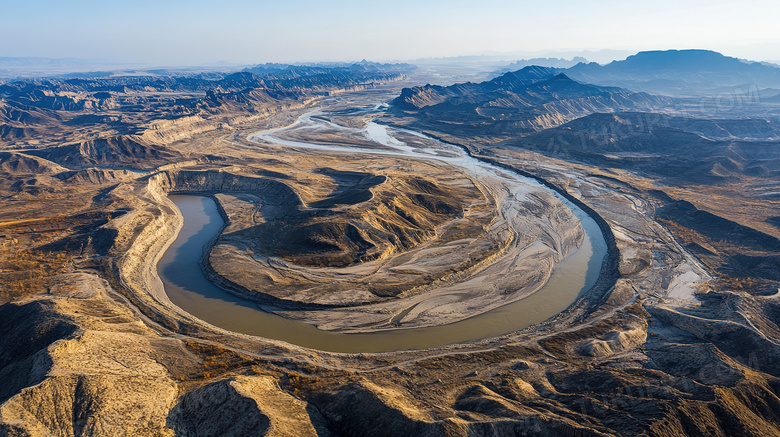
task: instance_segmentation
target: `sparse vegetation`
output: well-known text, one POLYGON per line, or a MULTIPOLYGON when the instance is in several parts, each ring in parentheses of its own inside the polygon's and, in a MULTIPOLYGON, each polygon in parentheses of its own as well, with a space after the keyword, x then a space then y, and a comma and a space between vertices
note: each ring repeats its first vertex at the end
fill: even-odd
POLYGON ((73 255, 61 252, 43 252, 26 250, 15 244, 3 248, 0 252, 0 303, 1 303, 35 294, 46 292, 48 288, 54 281, 53 276, 65 272, 70 268, 73 255))
POLYGON ((194 375, 202 379, 209 379, 242 369, 256 369, 256 364, 252 360, 223 346, 216 345, 192 341, 186 341, 186 346, 201 359, 198 369, 194 371, 194 375))

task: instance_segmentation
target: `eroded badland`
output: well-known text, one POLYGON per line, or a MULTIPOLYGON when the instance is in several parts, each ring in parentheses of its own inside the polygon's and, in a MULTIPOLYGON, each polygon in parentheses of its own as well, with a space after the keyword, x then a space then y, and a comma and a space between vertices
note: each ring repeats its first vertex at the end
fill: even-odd
POLYGON ((593 436, 780 435, 780 221, 780 110, 770 97, 726 114, 700 104, 703 99, 669 97, 597 85, 552 69, 528 68, 489 81, 450 86, 421 86, 420 72, 406 66, 298 67, 294 70, 216 75, 13 81, 0 87, 0 435, 508 435, 593 436), (573 206, 595 221, 606 246, 597 281, 561 313, 525 329, 460 344, 378 353, 335 353, 230 331, 203 321, 172 303, 159 280, 156 264, 182 227, 182 215, 168 195, 193 194, 213 197, 226 224, 204 250, 200 265, 210 281, 276 315, 338 334, 448 326, 533 295, 583 243, 585 234, 573 206))

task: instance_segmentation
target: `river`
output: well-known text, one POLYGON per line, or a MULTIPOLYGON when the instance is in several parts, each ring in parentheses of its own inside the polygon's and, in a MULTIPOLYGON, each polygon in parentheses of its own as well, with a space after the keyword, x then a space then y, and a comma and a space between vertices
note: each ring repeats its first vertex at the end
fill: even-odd
MULTIPOLYGON (((184 217, 183 229, 158 264, 158 272, 170 300, 183 310, 211 324, 231 331, 284 341, 292 344, 325 351, 349 353, 366 353, 435 347, 490 338, 520 330, 545 320, 563 311, 594 285, 600 273, 607 247, 598 225, 581 209, 554 193, 579 219, 586 235, 581 245, 555 266, 548 282, 534 294, 517 301, 455 323, 431 327, 392 330, 371 333, 347 334, 320 330, 311 325, 261 311, 253 302, 236 297, 222 290, 205 278, 198 264, 205 244, 219 232, 223 224, 214 201, 208 197, 188 195, 170 195, 184 217)), ((281 140, 272 135, 279 130, 263 132, 260 139, 291 147, 303 147, 336 152, 394 154, 416 159, 437 159, 467 168, 474 172, 487 172, 521 180, 526 184, 539 186, 538 182, 466 156, 462 151, 439 144, 431 150, 410 147, 395 138, 389 129, 371 121, 363 133, 365 137, 396 150, 370 150, 281 140)), ((295 124, 313 123, 310 112, 295 124)), ((406 134, 423 136, 419 133, 404 130, 406 134)))

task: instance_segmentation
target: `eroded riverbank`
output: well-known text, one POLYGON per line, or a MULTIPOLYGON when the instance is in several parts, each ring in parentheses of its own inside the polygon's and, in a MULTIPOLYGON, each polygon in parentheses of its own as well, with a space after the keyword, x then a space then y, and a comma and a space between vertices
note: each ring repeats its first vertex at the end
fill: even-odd
POLYGON ((587 215, 582 222, 588 236, 577 251, 557 265, 554 273, 545 286, 529 297, 453 324, 424 328, 403 329, 363 334, 344 334, 320 330, 310 325, 261 311, 253 302, 230 295, 206 279, 200 268, 199 262, 203 248, 221 228, 223 224, 213 200, 207 197, 175 195, 170 197, 184 215, 184 225, 177 238, 160 261, 158 270, 167 294, 171 301, 185 311, 211 324, 231 331, 280 340, 301 346, 328 351, 355 353, 430 348, 448 344, 468 342, 507 334, 543 321, 564 310, 596 282, 606 246, 598 240, 600 233, 596 224, 587 215))
MULTIPOLYGON (((377 151, 276 139, 269 130, 261 135, 264 141, 276 141, 288 147, 304 147, 333 153, 356 152, 368 154, 404 155, 412 159, 435 160, 466 169, 472 177, 487 185, 505 187, 500 190, 513 195, 498 198, 499 217, 505 222, 504 232, 515 232, 514 241, 523 241, 505 259, 485 268, 481 277, 498 276, 511 277, 513 267, 531 268, 535 256, 529 256, 541 242, 517 237, 518 229, 529 230, 527 223, 540 217, 530 217, 519 205, 518 198, 543 191, 576 218, 579 231, 579 247, 553 239, 541 247, 557 257, 553 267, 537 262, 545 273, 537 277, 537 282, 508 297, 489 289, 480 281, 466 281, 432 295, 420 294, 379 304, 317 310, 293 305, 289 308, 265 305, 260 312, 256 303, 230 296, 205 278, 197 265, 204 244, 212 240, 222 226, 216 206, 209 200, 174 197, 185 217, 185 229, 160 263, 160 272, 172 301, 188 313, 227 330, 276 339, 311 348, 340 352, 374 352, 435 347, 449 344, 475 341, 511 333, 548 319, 563 311, 597 283, 608 255, 607 244, 599 226, 588 214, 563 196, 536 181, 479 160, 436 140, 408 131, 400 133, 419 143, 409 145, 397 139, 383 126, 370 122, 363 134, 373 142, 385 146, 377 151), (188 276, 195 282, 185 282, 180 272, 194 268, 188 276), (520 182, 513 192, 509 184, 520 182), (420 147, 420 141, 428 141, 427 147, 420 147), (402 325, 407 319, 416 322, 402 325), (169 278, 166 271, 175 272, 169 278), (317 329, 312 324, 329 330, 317 329)), ((241 295, 253 297, 253 293, 228 280, 229 289, 241 295)), ((286 129, 312 125, 311 113, 286 129)), ((547 218, 546 235, 555 235, 556 229, 547 218)), ((360 129, 348 128, 354 133, 360 129)))

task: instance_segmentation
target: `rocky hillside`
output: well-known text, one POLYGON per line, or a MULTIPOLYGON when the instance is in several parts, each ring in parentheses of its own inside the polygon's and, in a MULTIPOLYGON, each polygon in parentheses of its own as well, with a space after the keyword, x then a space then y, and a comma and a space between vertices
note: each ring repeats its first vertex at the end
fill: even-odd
POLYGON ((422 108, 439 104, 454 99, 489 93, 511 92, 522 87, 539 81, 553 78, 557 70, 553 68, 534 66, 529 66, 517 71, 504 74, 490 81, 481 83, 463 83, 445 87, 436 85, 427 85, 403 89, 400 96, 394 100, 394 105, 400 109, 409 110, 418 110, 422 108))
POLYGON ((265 223, 231 235, 245 235, 248 240, 255 242, 253 249, 259 254, 269 253, 302 265, 319 267, 330 266, 342 267, 379 258, 389 253, 402 252, 434 237, 438 227, 462 213, 462 204, 474 201, 474 194, 466 190, 449 188, 434 181, 417 178, 395 178, 392 182, 392 190, 387 186, 387 177, 368 173, 346 172, 324 169, 323 173, 337 181, 339 186, 331 195, 304 208, 294 204, 284 211, 285 220, 265 223))
POLYGON ((235 123, 287 107, 301 104, 334 91, 371 87, 378 83, 400 79, 411 66, 403 66, 362 63, 351 66, 326 67, 286 66, 263 72, 246 71, 229 74, 196 74, 184 76, 153 74, 133 76, 120 76, 61 78, 18 80, 0 85, 0 146, 38 148, 40 144, 50 141, 52 135, 65 136, 65 144, 118 135, 143 135, 151 130, 156 143, 179 140, 195 133, 217 129, 221 123, 235 123), (161 134, 160 126, 165 126, 168 131, 161 134))
POLYGON ((594 114, 525 137, 507 141, 506 144, 557 156, 565 156, 593 164, 630 169, 665 178, 672 178, 680 182, 713 184, 746 177, 777 178, 780 174, 780 126, 765 119, 721 120, 694 119, 646 113, 630 112, 609 114, 594 114))
MULTIPOLYGON (((589 327, 550 335, 531 345, 513 344, 495 349, 408 359, 409 355, 366 357, 367 369, 353 369, 356 357, 343 358, 347 364, 338 369, 328 364, 336 358, 255 339, 243 346, 260 352, 248 353, 232 345, 241 343, 226 334, 212 338, 234 343, 225 346, 191 337, 196 327, 184 324, 173 328, 180 332, 174 337, 162 326, 142 323, 131 310, 108 298, 112 286, 93 274, 74 273, 63 276, 51 295, 0 307, 0 330, 3 347, 0 362, 0 435, 171 436, 227 435, 376 436, 496 436, 500 435, 605 436, 633 435, 664 436, 715 435, 777 436, 779 404, 778 346, 760 335, 740 316, 725 317, 758 305, 759 299, 718 293, 694 313, 662 307, 649 314, 636 304, 589 327)), ((768 332, 777 332, 777 308, 774 304, 752 319, 768 332)))
POLYGON ((430 85, 405 89, 392 103, 398 116, 412 116, 417 124, 432 129, 478 135, 513 136, 526 134, 557 126, 573 119, 596 112, 607 112, 631 110, 646 110, 669 104, 667 99, 617 88, 595 86, 575 81, 564 74, 556 74, 556 69, 544 67, 527 67, 518 71, 505 74, 488 82, 458 84, 446 87, 430 85))
POLYGON ((58 116, 55 112, 29 106, 16 102, 9 102, 4 99, 0 98, 0 142, 10 142, 31 136, 36 130, 45 131, 51 126, 60 126, 61 124, 58 116))
POLYGON ((7 152, 0 152, 0 173, 9 175, 28 174, 55 174, 66 170, 66 169, 44 159, 19 153, 7 152))
POLYGON ((68 168, 82 168, 98 166, 124 166, 143 168, 154 168, 170 162, 174 162, 182 158, 181 154, 166 149, 158 145, 148 144, 137 137, 124 135, 92 140, 56 147, 29 151, 30 155, 38 156, 68 168))
POLYGON ((401 79, 408 66, 361 63, 355 65, 329 67, 285 66, 263 72, 244 71, 230 74, 198 74, 183 76, 154 74, 122 77, 107 76, 18 80, 0 85, 0 150, 7 149, 21 150, 72 169, 113 166, 147 169, 182 160, 182 154, 167 146, 173 143, 190 138, 194 135, 261 119, 284 109, 302 106, 316 98, 336 92, 374 87, 378 83, 401 79))

